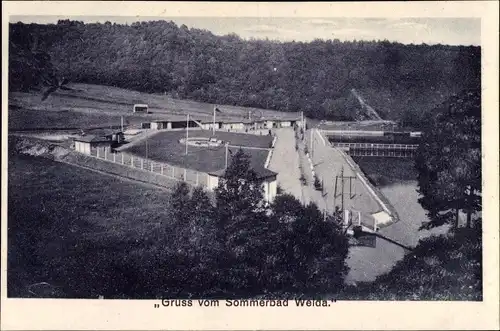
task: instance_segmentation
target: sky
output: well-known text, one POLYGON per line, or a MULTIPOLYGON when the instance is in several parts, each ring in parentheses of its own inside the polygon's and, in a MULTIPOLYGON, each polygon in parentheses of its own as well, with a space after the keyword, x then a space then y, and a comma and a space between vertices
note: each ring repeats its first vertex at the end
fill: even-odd
POLYGON ((70 19, 82 21, 86 23, 97 22, 103 23, 107 21, 124 24, 139 21, 162 20, 172 21, 179 25, 184 24, 190 28, 206 29, 217 35, 225 35, 233 32, 245 39, 267 39, 285 41, 310 41, 317 39, 362 40, 386 40, 408 44, 418 44, 481 45, 481 24, 480 19, 474 18, 334 18, 307 18, 297 17, 289 18, 223 17, 152 17, 148 16, 136 17, 100 16, 10 16, 10 22, 39 23, 55 23, 60 19, 70 19))

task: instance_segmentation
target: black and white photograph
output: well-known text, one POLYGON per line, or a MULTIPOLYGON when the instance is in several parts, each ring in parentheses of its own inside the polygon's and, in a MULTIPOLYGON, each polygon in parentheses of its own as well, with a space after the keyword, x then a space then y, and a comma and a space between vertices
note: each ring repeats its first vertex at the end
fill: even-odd
POLYGON ((225 307, 334 307, 336 301, 421 301, 484 302, 484 222, 499 222, 483 214, 485 154, 483 150, 485 111, 499 111, 484 108, 482 22, 480 17, 378 17, 323 17, 241 16, 111 15, 66 15, 55 10, 53 15, 12 15, 8 17, 7 71, 1 83, 8 86, 2 134, 6 147, 2 161, 7 196, 1 195, 7 218, 3 217, 6 245, 6 299, 35 299, 156 300, 160 307, 220 306, 225 307))

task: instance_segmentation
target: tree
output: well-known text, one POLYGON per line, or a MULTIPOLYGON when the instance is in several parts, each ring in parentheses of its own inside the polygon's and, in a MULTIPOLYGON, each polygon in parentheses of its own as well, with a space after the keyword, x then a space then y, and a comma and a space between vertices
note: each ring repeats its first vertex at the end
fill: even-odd
POLYGON ((193 255, 202 260, 208 259, 212 254, 214 249, 216 249, 214 216, 213 212, 212 203, 207 194, 202 187, 197 187, 193 189, 188 205, 189 214, 187 219, 189 224, 189 242, 193 249, 193 255))
POLYGON ((424 224, 422 228, 429 228, 452 222, 454 228, 458 227, 459 213, 464 213, 467 218, 467 227, 473 226, 472 222, 481 210, 481 96, 479 90, 466 90, 451 98, 433 111, 433 116, 428 120, 428 124, 423 133, 423 137, 418 150, 415 164, 419 174, 418 177, 419 193, 423 196, 418 200, 427 211, 431 222, 424 224))
POLYGON ((46 60, 33 58, 29 45, 36 41, 38 49, 46 52, 58 77, 66 77, 69 81, 107 85, 153 93, 164 92, 180 97, 206 102, 275 109, 281 111, 304 111, 310 118, 338 120, 355 120, 363 117, 364 111, 349 92, 353 87, 363 95, 367 103, 389 119, 399 120, 404 112, 412 111, 403 122, 420 125, 419 115, 430 110, 460 89, 479 86, 481 75, 481 47, 410 45, 386 42, 342 42, 317 40, 308 43, 243 40, 236 36, 216 36, 207 31, 179 26, 172 22, 158 21, 135 23, 131 25, 85 23, 67 20, 50 25, 10 23, 9 79, 12 90, 29 89, 32 82, 37 83, 51 71, 46 60))
POLYGON ((190 246, 188 241, 189 239, 189 223, 191 210, 190 195, 189 197, 190 191, 189 186, 184 182, 178 182, 174 187, 173 191, 170 197, 171 213, 171 217, 170 222, 167 226, 167 233, 175 244, 173 245, 179 254, 180 253, 187 255, 190 246))
MULTIPOLYGON (((216 202, 216 210, 218 217, 219 227, 218 231, 221 232, 236 234, 232 229, 242 231, 251 225, 248 223, 261 217, 265 210, 263 203, 263 190, 255 172, 250 166, 250 161, 249 156, 244 153, 240 148, 233 156, 228 168, 224 171, 224 175, 220 178, 218 186, 215 190, 216 202)), ((228 238, 223 235, 225 241, 239 240, 235 238, 228 238)))
POLYGON ((217 238, 223 250, 219 257, 219 267, 227 286, 238 291, 242 291, 258 281, 262 275, 262 259, 265 254, 265 249, 260 249, 263 243, 267 220, 263 198, 263 189, 255 171, 250 166, 249 157, 240 148, 232 157, 231 163, 220 178, 218 186, 215 190, 216 201, 215 205, 217 238))
POLYGON ((274 250, 271 255, 274 261, 274 273, 270 274, 270 278, 275 280, 275 285, 286 289, 290 292, 305 294, 332 292, 340 290, 348 270, 345 260, 348 253, 348 241, 342 230, 340 215, 329 215, 325 221, 322 213, 314 203, 304 206, 294 197, 287 193, 276 198, 272 206, 271 224, 269 231, 274 243, 274 250))

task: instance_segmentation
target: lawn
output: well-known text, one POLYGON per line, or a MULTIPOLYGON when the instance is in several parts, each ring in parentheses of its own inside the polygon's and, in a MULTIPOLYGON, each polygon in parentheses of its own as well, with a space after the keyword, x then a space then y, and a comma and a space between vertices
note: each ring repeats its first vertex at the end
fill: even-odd
MULTIPOLYGON (((169 223, 169 193, 164 190, 123 180, 42 158, 12 154, 8 161, 8 297, 29 297, 26 286, 39 282, 46 282, 58 288, 59 296, 65 297, 88 298, 104 295, 108 297, 123 295, 132 295, 137 282, 135 270, 152 270, 167 238, 164 229, 169 223)), ((150 286, 154 292, 153 285, 146 280, 141 282, 142 286, 150 286)))
MULTIPOLYGON (((219 170, 225 168, 225 147, 223 146, 209 148, 209 147, 188 146, 188 155, 185 154, 186 146, 178 141, 185 137, 185 131, 163 131, 129 148, 125 148, 124 151, 141 157, 146 157, 155 161, 192 169, 203 172, 210 172, 219 170)), ((243 148, 244 152, 251 157, 251 166, 255 169, 261 169, 264 165, 269 152, 268 149, 273 139, 271 136, 258 136, 249 134, 235 133, 216 131, 216 138, 225 141, 229 141, 230 145, 238 146, 266 148, 267 149, 255 149, 243 148)), ((212 131, 193 130, 189 132, 189 137, 212 137, 212 131)), ((230 147, 229 150, 234 154, 238 149, 238 147, 230 147)))

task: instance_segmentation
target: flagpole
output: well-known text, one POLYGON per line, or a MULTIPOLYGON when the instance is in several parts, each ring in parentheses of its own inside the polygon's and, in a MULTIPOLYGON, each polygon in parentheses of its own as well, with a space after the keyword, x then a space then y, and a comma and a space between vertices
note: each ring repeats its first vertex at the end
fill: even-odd
POLYGON ((188 152, 188 139, 189 123, 189 114, 187 114, 187 120, 186 125, 187 123, 186 130, 186 141, 185 145, 186 145, 185 153, 187 156, 188 152))
POLYGON ((121 129, 122 133, 124 129, 123 127, 124 123, 123 125, 123 116, 121 116, 121 129))
POLYGON ((225 160, 225 169, 227 169, 228 165, 228 144, 226 141, 226 145, 225 160))
POLYGON ((215 117, 216 107, 214 104, 213 111, 213 135, 215 135, 215 117))

